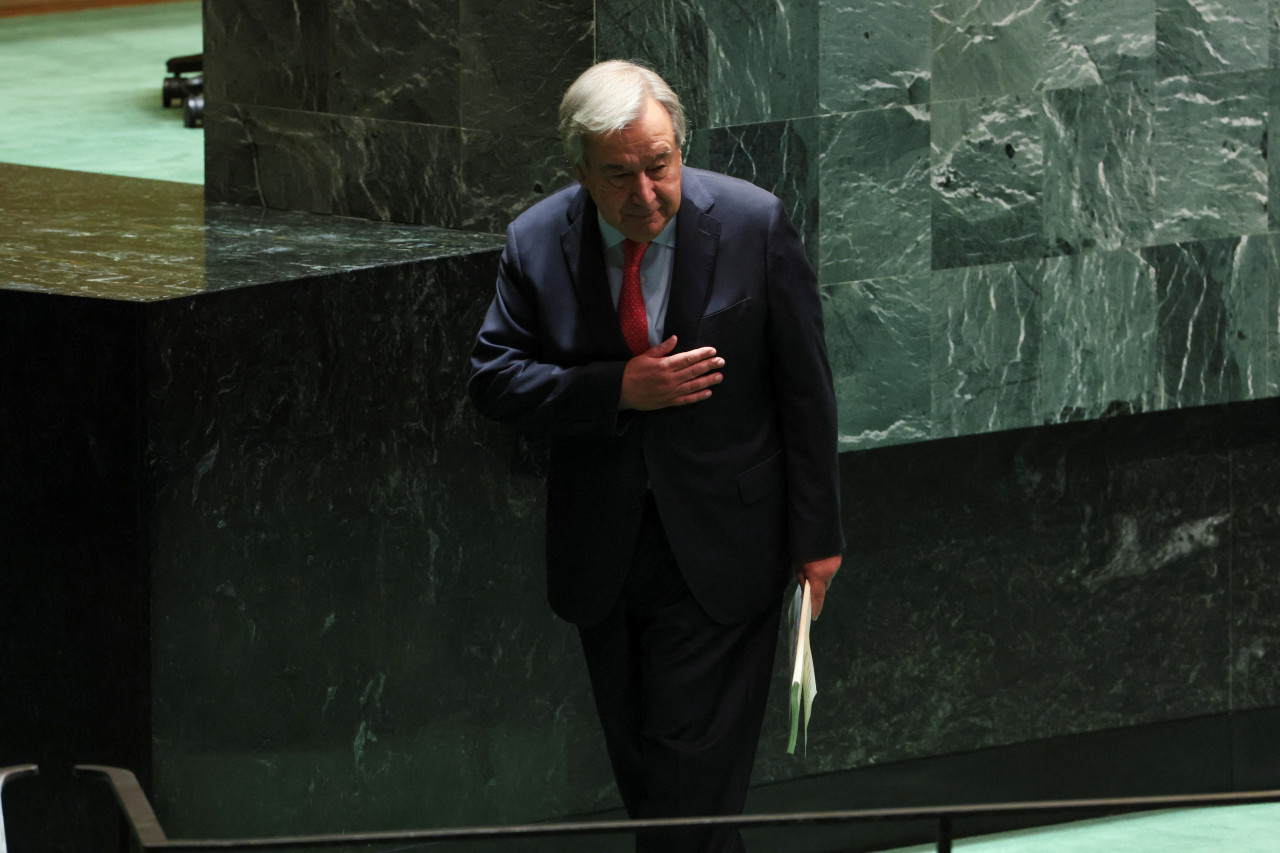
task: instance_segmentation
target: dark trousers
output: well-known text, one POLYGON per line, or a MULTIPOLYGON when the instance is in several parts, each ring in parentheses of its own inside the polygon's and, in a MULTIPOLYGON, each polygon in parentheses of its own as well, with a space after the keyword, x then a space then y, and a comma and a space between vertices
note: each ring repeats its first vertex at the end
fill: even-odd
MULTIPOLYGON (((746 622, 725 626, 712 621, 695 601, 677 567, 653 502, 649 499, 626 585, 618 602, 603 623, 579 628, 592 686, 617 784, 629 815, 638 818, 740 814, 744 806, 771 678, 781 611, 780 603, 746 622)), ((642 853, 727 853, 746 849, 736 828, 639 833, 636 849, 642 853)))

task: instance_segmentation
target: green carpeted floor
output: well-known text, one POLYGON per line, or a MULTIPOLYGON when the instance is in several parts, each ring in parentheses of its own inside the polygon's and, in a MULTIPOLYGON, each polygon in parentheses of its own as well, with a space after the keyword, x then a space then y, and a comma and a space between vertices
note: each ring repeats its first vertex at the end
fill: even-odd
MULTIPOLYGON (((1022 831, 955 841, 954 850, 966 853, 1265 853, 1280 850, 1280 803, 1163 811, 1089 820, 1043 829, 1022 831)), ((928 853, 936 849, 934 844, 900 849, 893 853, 928 853)))
POLYGON ((201 2, 185 2, 0 18, 0 162, 203 184, 203 130, 184 128, 181 108, 163 109, 160 84, 166 75, 165 62, 171 57, 202 52, 201 2))

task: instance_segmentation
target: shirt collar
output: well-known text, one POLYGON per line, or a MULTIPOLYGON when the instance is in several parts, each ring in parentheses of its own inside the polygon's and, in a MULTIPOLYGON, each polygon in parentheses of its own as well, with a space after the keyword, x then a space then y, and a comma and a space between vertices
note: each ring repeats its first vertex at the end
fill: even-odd
MULTIPOLYGON (((621 232, 606 222, 603 217, 597 211, 597 218, 600 226, 603 242, 605 249, 610 249, 621 244, 625 238, 621 232)), ((678 212, 658 235, 651 241, 670 248, 675 246, 675 227, 678 216, 678 212)))

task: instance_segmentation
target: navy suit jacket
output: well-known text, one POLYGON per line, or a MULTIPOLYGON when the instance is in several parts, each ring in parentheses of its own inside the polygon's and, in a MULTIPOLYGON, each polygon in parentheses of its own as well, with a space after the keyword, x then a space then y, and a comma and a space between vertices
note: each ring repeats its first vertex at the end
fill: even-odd
POLYGON ((536 204, 510 224, 494 297, 472 353, 471 398, 486 416, 551 435, 547 509, 547 581, 552 610, 572 623, 589 624, 606 616, 624 584, 647 489, 651 490, 678 565, 696 599, 712 618, 726 624, 746 619, 775 603, 792 574, 793 561, 832 556, 844 548, 840 521, 834 397, 815 275, 777 197, 743 181, 685 166, 665 336, 678 335, 677 352, 712 345, 725 360, 723 379, 706 401, 649 412, 618 411, 622 374, 630 354, 619 327, 607 280, 596 207, 585 189, 571 185, 536 204))

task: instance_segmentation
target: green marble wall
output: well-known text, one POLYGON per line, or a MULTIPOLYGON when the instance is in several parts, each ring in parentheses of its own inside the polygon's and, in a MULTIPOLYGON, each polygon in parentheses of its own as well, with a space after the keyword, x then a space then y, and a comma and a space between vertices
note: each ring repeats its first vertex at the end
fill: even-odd
POLYGON ((1270 397, 1277 393, 1277 287, 1267 144, 1277 60, 1275 0, 1188 3, 1183 0, 812 0, 796 3, 664 3, 659 11, 634 0, 604 0, 596 5, 599 55, 644 57, 695 94, 691 161, 752 179, 788 199, 819 270, 828 306, 829 338, 840 392, 843 447, 849 450, 1107 416, 1270 397))
POLYGON ((840 393, 843 447, 849 450, 1189 405, 1258 399, 1277 394, 1278 327, 1267 143, 1277 64, 1277 0, 733 0, 569 0, 547 4, 381 0, 374 4, 316 3, 301 17, 282 1, 209 0, 204 7, 209 73, 206 172, 210 200, 496 232, 517 212, 570 179, 554 139, 554 112, 564 86, 595 58, 646 59, 672 81, 688 103, 693 128, 687 160, 754 180, 788 199, 825 288, 840 393))

